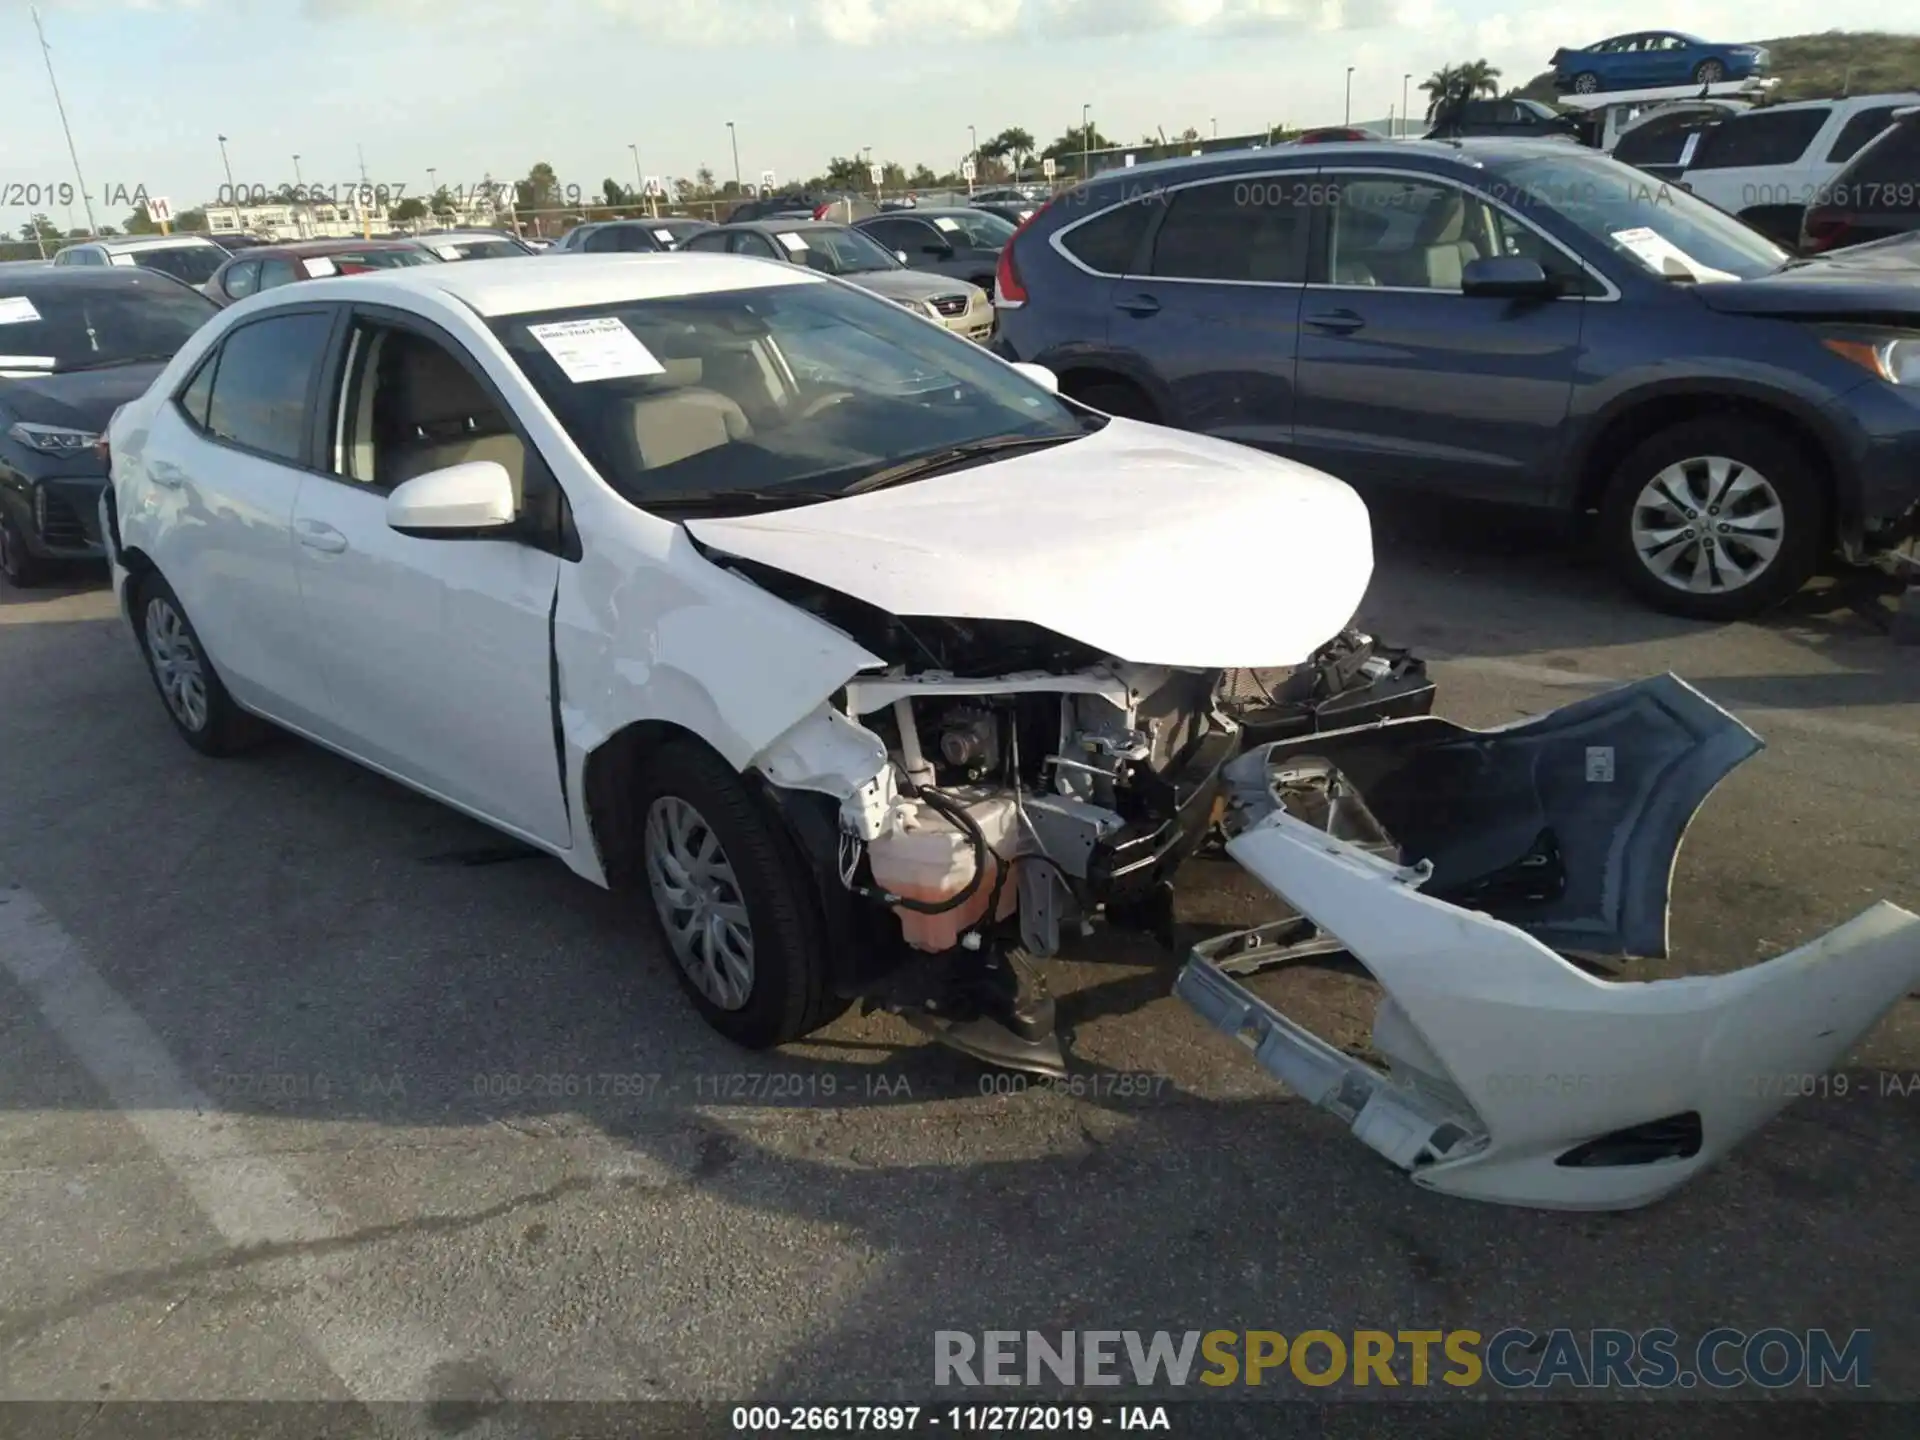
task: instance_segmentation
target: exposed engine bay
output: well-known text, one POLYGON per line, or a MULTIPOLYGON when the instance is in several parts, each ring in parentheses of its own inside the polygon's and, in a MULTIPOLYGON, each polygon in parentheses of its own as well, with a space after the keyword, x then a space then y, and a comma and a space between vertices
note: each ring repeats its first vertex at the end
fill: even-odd
POLYGON ((773 569, 735 561, 746 577, 834 625, 890 664, 886 672, 851 680, 833 700, 834 722, 857 728, 879 765, 840 805, 834 875, 848 897, 890 913, 897 923, 900 970, 861 998, 901 1012, 979 1058, 1058 1074, 1063 1068, 1046 991, 1031 963, 1054 956, 1098 918, 1172 939, 1171 876, 1208 838, 1224 813, 1219 777, 1252 736, 1268 740, 1431 709, 1433 689, 1420 662, 1352 630, 1339 635, 1304 665, 1282 670, 1192 670, 1131 665, 1026 622, 898 617, 773 569))

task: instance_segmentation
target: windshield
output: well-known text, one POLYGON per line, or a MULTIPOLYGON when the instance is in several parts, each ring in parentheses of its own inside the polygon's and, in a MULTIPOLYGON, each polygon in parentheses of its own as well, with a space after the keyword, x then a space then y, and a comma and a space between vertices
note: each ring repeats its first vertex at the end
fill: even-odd
POLYGON ((192 285, 203 285, 230 256, 224 248, 211 244, 146 250, 133 252, 130 258, 137 267, 160 271, 192 285))
POLYGON ((703 513, 746 513, 787 502, 841 493, 864 478, 920 457, 996 439, 1063 442, 1103 423, 1087 418, 973 344, 882 300, 845 287, 803 281, 764 288, 583 307, 495 319, 492 328, 570 435, 614 489, 643 509, 699 508, 703 513))
POLYGON ((527 254, 526 248, 504 238, 451 242, 441 241, 429 241, 430 248, 443 260, 458 260, 519 257, 527 254))
POLYGON ((1610 158, 1576 152, 1490 165, 1496 180, 1490 193, 1518 209, 1535 205, 1563 216, 1616 253, 1655 274, 1665 273, 1663 263, 1671 256, 1702 280, 1751 279, 1777 271, 1789 259, 1788 253, 1740 221, 1687 192, 1610 158))
POLYGON ((438 263, 438 257, 423 250, 409 249, 368 249, 355 250, 327 251, 325 257, 342 271, 388 268, 401 268, 425 264, 438 263))
POLYGON ((219 308, 201 294, 161 279, 139 278, 123 285, 10 285, 0 276, 0 363, 8 368, 70 370, 141 360, 169 358, 219 308))
POLYGON ((823 273, 839 276, 902 268, 893 255, 864 233, 847 227, 827 226, 810 226, 804 230, 779 233, 778 242, 792 253, 794 258, 823 273))
POLYGON ((1016 227, 1001 217, 983 211, 970 211, 948 216, 935 217, 933 222, 942 232, 957 231, 964 236, 967 244, 975 248, 992 249, 1002 248, 1015 232, 1016 227))

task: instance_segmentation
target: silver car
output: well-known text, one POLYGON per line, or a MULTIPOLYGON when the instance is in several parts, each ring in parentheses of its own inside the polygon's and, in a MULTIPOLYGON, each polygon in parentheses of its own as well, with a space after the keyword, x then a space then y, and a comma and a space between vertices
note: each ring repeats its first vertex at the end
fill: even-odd
POLYGON ((946 276, 910 269, 898 252, 890 252, 863 231, 834 223, 771 218, 764 220, 719 226, 692 236, 681 248, 696 253, 728 253, 805 265, 817 271, 836 276, 912 310, 926 314, 957 334, 983 344, 992 337, 995 315, 988 294, 978 286, 946 276))

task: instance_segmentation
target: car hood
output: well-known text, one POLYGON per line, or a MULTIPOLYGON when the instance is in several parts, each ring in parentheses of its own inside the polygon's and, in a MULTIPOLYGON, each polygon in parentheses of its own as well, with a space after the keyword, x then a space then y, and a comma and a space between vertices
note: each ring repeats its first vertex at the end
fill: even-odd
POLYGON ((152 361, 106 369, 53 374, 0 381, 0 401, 15 420, 104 432, 115 409, 141 396, 165 367, 166 361, 152 361))
POLYGON ((1346 484, 1303 465, 1232 444, 1118 419, 1082 440, 848 498, 752 516, 691 520, 685 526, 702 545, 824 585, 896 615, 1026 621, 1134 663, 1198 668, 1299 665, 1352 619, 1366 590, 1372 567, 1370 520, 1364 503, 1346 484))
POLYGON ((1920 245, 1910 237, 1896 237, 1893 242, 1869 245, 1802 262, 1775 273, 1750 280, 1701 284, 1693 291, 1703 304, 1721 313, 1827 318, 1920 317, 1920 245))
POLYGON ((863 272, 843 277, 849 282, 891 300, 925 301, 938 296, 964 293, 969 287, 964 282, 948 277, 909 270, 863 272))

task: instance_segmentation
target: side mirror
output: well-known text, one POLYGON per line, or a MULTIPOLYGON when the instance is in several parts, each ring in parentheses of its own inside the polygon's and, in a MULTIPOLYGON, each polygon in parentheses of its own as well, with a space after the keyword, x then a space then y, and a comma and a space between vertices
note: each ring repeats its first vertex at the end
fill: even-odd
POLYGON ((923 254, 938 259, 951 259, 954 254, 954 248, 949 244, 933 243, 921 246, 923 254))
POLYGON ((1048 367, 1028 362, 1010 362, 1013 369, 1049 392, 1057 395, 1059 391, 1059 381, 1057 375, 1048 367))
POLYGON ((1520 257, 1496 256, 1473 260, 1467 263, 1462 272, 1462 293, 1470 297, 1518 299, 1543 299, 1557 295, 1558 289, 1537 261, 1520 257))
POLYGON ((388 527, 402 534, 429 539, 496 538, 515 524, 518 510, 511 480, 505 467, 494 461, 471 461, 418 475, 396 487, 388 498, 386 513, 388 527))

